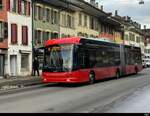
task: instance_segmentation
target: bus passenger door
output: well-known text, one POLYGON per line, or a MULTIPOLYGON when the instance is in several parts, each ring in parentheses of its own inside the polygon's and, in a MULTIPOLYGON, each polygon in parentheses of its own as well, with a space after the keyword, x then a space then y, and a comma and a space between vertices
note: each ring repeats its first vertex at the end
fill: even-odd
POLYGON ((88 81, 88 75, 89 77, 88 73, 89 75, 88 68, 88 63, 89 65, 88 59, 88 55, 89 54, 85 53, 85 48, 84 50, 83 46, 79 46, 79 47, 75 54, 77 55, 74 57, 77 61, 76 62, 76 66, 79 73, 80 79, 82 81, 88 81))
POLYGON ((120 67, 121 70, 120 71, 121 75, 125 75, 126 73, 126 55, 125 46, 124 45, 120 45, 120 58, 121 62, 120 67))

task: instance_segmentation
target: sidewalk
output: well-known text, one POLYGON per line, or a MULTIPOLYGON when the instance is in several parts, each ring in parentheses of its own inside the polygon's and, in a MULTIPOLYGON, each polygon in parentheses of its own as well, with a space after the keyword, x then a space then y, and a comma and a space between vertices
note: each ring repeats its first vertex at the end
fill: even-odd
POLYGON ((5 79, 0 79, 0 88, 4 86, 13 86, 18 85, 25 86, 30 85, 41 84, 42 82, 42 78, 39 76, 28 76, 24 77, 20 77, 5 79))

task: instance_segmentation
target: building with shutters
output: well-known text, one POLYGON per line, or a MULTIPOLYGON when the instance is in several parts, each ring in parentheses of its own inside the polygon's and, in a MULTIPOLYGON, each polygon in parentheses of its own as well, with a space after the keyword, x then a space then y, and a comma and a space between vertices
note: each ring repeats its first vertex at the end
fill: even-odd
MULTIPOLYGON (((19 76, 24 76, 31 75, 32 69, 32 26, 31 7, 31 1, 29 0, 0 0, 0 9, 2 9, 0 15, 3 15, 3 23, 1 23, 2 22, 0 18, 0 27, 5 28, 7 28, 5 33, 4 29, 2 29, 1 35, 2 34, 3 41, 0 42, 0 47, 1 49, 5 49, 6 52, 4 56, 3 56, 5 60, 3 64, 4 64, 4 70, 2 70, 3 74, 3 76, 7 75, 8 76, 14 77, 19 76)), ((1 61, 3 61, 3 58, 0 58, 1 61)), ((5 51, 0 50, 3 52, 5 51)))
POLYGON ((6 65, 5 65, 7 61, 6 59, 7 55, 8 47, 8 28, 7 17, 7 13, 8 7, 7 5, 8 1, 6 0, 0 0, 0 77, 1 79, 4 75, 6 70, 6 65))

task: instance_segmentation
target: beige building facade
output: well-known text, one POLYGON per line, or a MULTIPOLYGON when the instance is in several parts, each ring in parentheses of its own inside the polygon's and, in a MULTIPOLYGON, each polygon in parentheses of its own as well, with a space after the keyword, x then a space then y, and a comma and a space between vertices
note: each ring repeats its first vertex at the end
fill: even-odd
POLYGON ((75 20, 78 20, 76 19, 75 18, 75 12, 63 11, 60 13, 60 36, 61 38, 68 37, 73 37, 77 36, 75 22, 75 20))
POLYGON ((97 21, 99 20, 95 17, 93 17, 83 12, 77 12, 75 13, 76 21, 75 19, 76 30, 77 36, 84 37, 93 37, 95 38, 99 36, 99 32, 100 22, 97 21))

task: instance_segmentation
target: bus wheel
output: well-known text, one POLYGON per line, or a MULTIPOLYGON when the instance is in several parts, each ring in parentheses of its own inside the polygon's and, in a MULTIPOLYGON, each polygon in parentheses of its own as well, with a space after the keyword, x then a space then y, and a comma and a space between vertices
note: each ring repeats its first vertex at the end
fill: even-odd
POLYGON ((116 79, 119 79, 120 75, 120 71, 118 70, 116 73, 116 79))
POLYGON ((95 81, 95 76, 94 72, 90 72, 89 77, 89 84, 93 84, 95 81))

